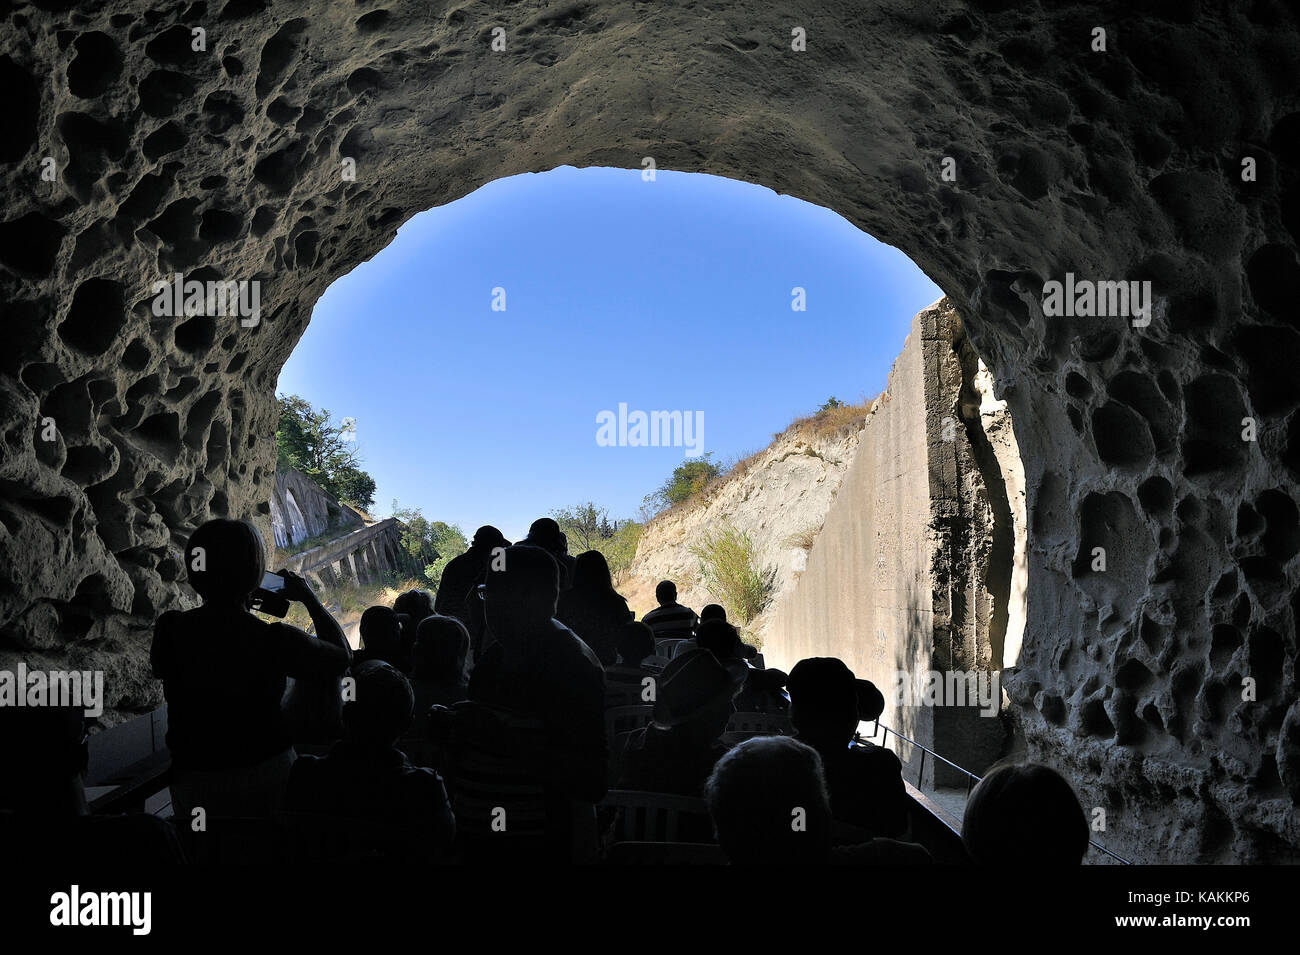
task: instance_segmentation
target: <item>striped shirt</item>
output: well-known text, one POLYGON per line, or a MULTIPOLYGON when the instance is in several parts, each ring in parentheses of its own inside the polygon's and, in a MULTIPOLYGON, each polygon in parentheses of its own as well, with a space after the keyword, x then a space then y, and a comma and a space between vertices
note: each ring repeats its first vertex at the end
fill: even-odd
POLYGON ((696 613, 689 608, 675 603, 665 604, 645 614, 642 621, 652 629, 655 639, 676 638, 691 638, 698 621, 696 613))

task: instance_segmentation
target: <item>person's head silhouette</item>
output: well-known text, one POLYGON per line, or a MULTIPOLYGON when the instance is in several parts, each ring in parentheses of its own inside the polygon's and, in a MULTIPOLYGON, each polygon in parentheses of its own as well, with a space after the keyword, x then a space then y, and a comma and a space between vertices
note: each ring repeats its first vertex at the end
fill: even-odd
POLYGON ((589 550, 577 556, 573 581, 573 589, 607 590, 612 589, 612 578, 605 556, 597 550, 589 550))
POLYGON ((464 624, 457 618, 439 615, 431 615, 424 618, 418 625, 414 650, 414 678, 422 680, 438 680, 450 683, 462 683, 465 677, 465 666, 470 643, 470 636, 464 624))
POLYGON ((412 626, 416 625, 425 618, 433 614, 433 596, 426 590, 413 589, 404 592, 397 597, 392 608, 396 614, 408 616, 412 626))
POLYGON ((554 519, 548 517, 536 519, 530 526, 525 543, 530 546, 540 547, 553 554, 563 553, 567 547, 567 543, 559 528, 558 524, 554 519))
POLYGON ((353 668, 352 675, 355 681, 355 699, 345 703, 343 707, 343 723, 348 736, 353 739, 377 746, 391 746, 411 724, 414 707, 414 696, 410 683, 400 671, 380 660, 368 660, 353 668))
POLYGON ((710 651, 720 661, 725 663, 739 657, 741 642, 738 632, 732 625, 723 620, 715 618, 700 625, 696 634, 696 642, 699 647, 710 651))
POLYGON ((675 584, 669 580, 662 580, 656 587, 656 599, 661 606, 665 606, 676 602, 677 596, 677 589, 675 584))
POLYGON ((256 528, 247 521, 222 518, 206 522, 193 532, 187 542, 185 556, 187 579, 206 604, 248 607, 249 597, 260 584, 265 572, 265 545, 256 528))
POLYGON ((859 709, 857 683, 852 671, 839 659, 814 657, 799 661, 790 672, 787 684, 790 700, 790 718, 799 736, 815 746, 845 747, 853 737, 859 721, 859 709))
POLYGON ((651 627, 640 621, 629 621, 618 628, 616 635, 616 648, 622 663, 628 666, 637 666, 647 657, 652 656, 655 652, 655 639, 651 627))
POLYGON ((964 814, 962 840, 972 859, 979 865, 1012 867, 1031 873, 1039 868, 1079 865, 1089 847, 1089 826, 1083 810, 1068 782, 1054 770, 1042 764, 1003 764, 989 771, 970 794, 964 814))
POLYGON ((554 558, 542 548, 525 545, 514 545, 503 552, 501 561, 490 563, 483 590, 486 620, 493 636, 511 652, 520 651, 528 635, 545 627, 554 616, 559 590, 559 568, 554 558))
POLYGON ((380 606, 373 606, 364 611, 360 620, 359 629, 364 651, 364 658, 371 660, 383 660, 395 666, 401 666, 403 656, 402 647, 402 628, 405 617, 397 613, 391 608, 380 606))
POLYGON ((506 539, 500 530, 491 525, 484 525, 477 529, 472 540, 471 547, 478 550, 510 546, 510 542, 506 539))
POLYGON ((666 666, 657 679, 657 692, 653 710, 653 723, 655 727, 703 742, 715 740, 724 732, 734 708, 733 699, 744 680, 744 675, 727 669, 709 651, 697 648, 675 658, 666 666))
POLYGON ((831 846, 832 827, 830 806, 820 757, 814 749, 787 736, 754 737, 737 745, 718 761, 705 787, 705 797, 719 843, 733 864, 813 864, 825 862, 831 846))
POLYGON ((726 613, 725 608, 718 604, 715 603, 704 606, 700 612, 699 617, 700 622, 702 623, 715 619, 726 621, 726 613))

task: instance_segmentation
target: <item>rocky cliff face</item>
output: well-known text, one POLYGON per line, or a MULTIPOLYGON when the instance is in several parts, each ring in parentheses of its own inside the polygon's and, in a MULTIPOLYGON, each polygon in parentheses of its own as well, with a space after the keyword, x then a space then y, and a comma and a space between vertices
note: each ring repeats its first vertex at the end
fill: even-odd
MULTIPOLYGON (((701 578, 699 558, 690 551, 708 535, 727 525, 749 535, 755 546, 755 565, 772 579, 773 590, 770 608, 744 628, 747 638, 762 640, 770 614, 787 595, 807 562, 807 543, 819 530, 856 450, 859 429, 855 427, 818 434, 812 425, 795 425, 775 438, 772 444, 749 459, 730 476, 693 499, 648 522, 640 539, 625 591, 639 614, 655 607, 654 586, 665 578, 677 583, 680 601, 698 611, 707 603, 729 604, 723 595, 712 592, 701 578)), ((735 607, 728 607, 729 616, 735 620, 735 607)))

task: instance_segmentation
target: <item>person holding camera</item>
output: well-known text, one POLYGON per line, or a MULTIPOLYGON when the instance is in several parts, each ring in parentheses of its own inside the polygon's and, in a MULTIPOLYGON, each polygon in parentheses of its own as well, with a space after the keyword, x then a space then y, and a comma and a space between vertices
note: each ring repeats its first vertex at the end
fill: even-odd
POLYGON ((284 571, 283 597, 303 603, 315 623, 320 640, 287 623, 262 621, 250 611, 265 574, 265 551, 260 533, 246 520, 218 519, 203 524, 189 537, 184 556, 189 583, 203 600, 196 609, 166 612, 157 620, 151 652, 152 673, 162 681, 168 708, 167 744, 172 758, 171 792, 175 819, 188 831, 195 808, 211 816, 261 816, 278 809, 295 755, 289 727, 280 709, 288 678, 316 681, 337 680, 350 665, 351 652, 340 628, 300 576, 284 571))

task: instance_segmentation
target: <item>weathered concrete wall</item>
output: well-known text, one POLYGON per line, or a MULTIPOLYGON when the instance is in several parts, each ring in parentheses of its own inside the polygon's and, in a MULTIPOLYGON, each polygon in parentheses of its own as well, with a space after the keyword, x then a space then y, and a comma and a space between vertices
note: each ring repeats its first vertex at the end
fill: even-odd
POLYGON ((364 519, 351 508, 341 503, 304 474, 292 468, 282 468, 277 470, 270 500, 270 513, 274 544, 278 548, 284 549, 330 531, 336 531, 340 536, 349 528, 364 527, 364 519))
MULTIPOLYGON (((898 675, 958 671, 988 673, 1001 669, 1016 534, 1000 468, 983 432, 977 365, 956 311, 944 299, 915 316, 905 346, 893 365, 880 406, 864 426, 856 454, 793 593, 774 614, 764 651, 769 663, 786 668, 807 656, 839 656, 861 677, 872 680, 887 695, 883 723, 977 773, 1000 755, 1006 735, 999 692, 988 716, 978 706, 941 696, 942 706, 922 705, 910 681, 907 696, 897 696, 898 675)), ((920 752, 903 746, 912 773, 919 769, 920 752)), ((1007 414, 989 405, 988 420, 1004 420, 1007 414)), ((925 780, 935 780, 935 763, 925 764, 925 780)), ((940 783, 958 779, 940 768, 940 783)))

